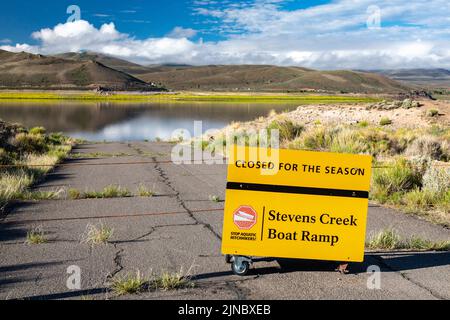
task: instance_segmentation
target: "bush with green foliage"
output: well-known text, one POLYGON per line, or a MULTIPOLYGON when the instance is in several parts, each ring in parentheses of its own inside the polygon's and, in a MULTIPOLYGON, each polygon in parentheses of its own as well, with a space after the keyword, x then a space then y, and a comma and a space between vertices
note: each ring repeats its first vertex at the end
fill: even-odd
POLYGON ((436 137, 426 135, 418 138, 413 141, 407 148, 405 152, 407 156, 417 157, 434 160, 446 160, 447 155, 445 153, 443 149, 441 141, 436 137))
POLYGON ((13 144, 19 154, 25 154, 32 153, 41 154, 49 150, 49 147, 46 141, 45 136, 38 134, 22 133, 18 133, 14 139, 13 144))
POLYGON ((29 130, 29 133, 35 135, 45 135, 46 133, 46 129, 43 127, 34 127, 29 130))
POLYGON ((439 115, 439 110, 435 109, 431 109, 429 110, 428 110, 427 114, 429 115, 427 116, 434 117, 435 117, 439 115))
POLYGON ((379 123, 381 126, 385 126, 390 125, 392 124, 392 120, 386 117, 385 117, 381 119, 379 123))
POLYGON ((270 137, 270 134, 271 130, 277 130, 279 131, 279 135, 280 141, 287 141, 292 140, 298 137, 304 129, 304 127, 300 125, 296 124, 289 120, 281 119, 279 120, 275 120, 270 123, 267 128, 270 137))
POLYGON ((423 176, 423 180, 422 181, 423 185, 423 189, 436 193, 441 194, 447 192, 450 188, 450 166, 441 166, 437 165, 432 165, 428 168, 423 176))
POLYGON ((11 154, 6 151, 5 149, 1 148, 0 149, 0 165, 8 165, 12 163, 12 159, 11 154))
POLYGON ((395 193, 403 193, 421 187, 422 183, 422 176, 420 171, 409 161, 400 157, 393 164, 389 164, 387 167, 375 169, 373 173, 372 190, 372 196, 384 203, 390 195, 391 196, 395 193))

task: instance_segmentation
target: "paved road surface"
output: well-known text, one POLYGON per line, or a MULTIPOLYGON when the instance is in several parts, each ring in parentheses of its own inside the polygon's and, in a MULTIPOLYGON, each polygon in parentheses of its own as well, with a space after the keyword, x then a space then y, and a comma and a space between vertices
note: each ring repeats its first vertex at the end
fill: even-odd
MULTIPOLYGON (((220 243, 223 203, 215 203, 209 200, 209 195, 219 195, 223 200, 225 188, 226 165, 186 165, 178 166, 168 163, 103 166, 68 166, 57 169, 36 189, 53 190, 60 187, 97 190, 111 184, 119 184, 134 192, 142 182, 158 193, 152 198, 137 197, 114 199, 80 200, 60 200, 22 203, 14 207, 0 223, 0 299, 24 298, 39 299, 118 299, 108 289, 108 282, 113 277, 139 271, 144 274, 184 270, 194 275, 195 287, 176 291, 153 291, 134 296, 125 296, 120 299, 382 299, 450 299, 450 252, 417 253, 413 252, 383 253, 367 253, 364 263, 350 266, 352 273, 344 276, 334 272, 335 263, 278 259, 258 259, 249 277, 241 278, 233 275, 220 253, 220 243), (93 247, 80 242, 88 224, 100 223, 115 229, 111 244, 93 247), (31 246, 24 244, 27 231, 34 226, 41 226, 49 235, 50 243, 31 246), (71 291, 66 288, 67 267, 75 264, 82 269, 82 290, 71 291), (369 290, 366 285, 369 275, 366 271, 369 265, 378 265, 382 270, 380 290, 369 290), (141 214, 170 212, 174 214, 147 216, 141 214)), ((82 153, 125 153, 120 157, 70 160, 70 163, 82 163, 162 161, 170 159, 171 144, 137 142, 82 145, 75 151, 82 153)), ((450 231, 401 213, 371 205, 369 209, 368 235, 388 227, 395 227, 405 236, 416 235, 434 240, 450 240, 450 231)))

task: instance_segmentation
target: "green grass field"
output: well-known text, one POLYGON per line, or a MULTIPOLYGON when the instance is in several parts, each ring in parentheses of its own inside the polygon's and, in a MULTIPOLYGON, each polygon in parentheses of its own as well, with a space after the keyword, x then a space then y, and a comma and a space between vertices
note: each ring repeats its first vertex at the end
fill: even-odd
POLYGON ((125 102, 129 101, 146 102, 219 102, 246 103, 278 103, 295 102, 301 104, 321 104, 344 103, 367 103, 379 101, 380 99, 370 97, 354 96, 322 95, 307 95, 269 94, 271 95, 257 94, 242 95, 234 94, 192 94, 188 93, 176 94, 124 94, 120 93, 116 94, 105 95, 93 93, 64 93, 42 92, 4 92, 0 94, 0 101, 25 101, 29 100, 34 101, 36 100, 41 101, 58 101, 62 100, 69 101, 116 101, 125 102))

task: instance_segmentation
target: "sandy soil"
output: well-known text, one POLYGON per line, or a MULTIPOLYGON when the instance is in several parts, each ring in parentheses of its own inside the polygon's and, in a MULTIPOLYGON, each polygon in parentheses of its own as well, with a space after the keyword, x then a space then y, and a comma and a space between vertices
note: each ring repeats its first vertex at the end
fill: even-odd
POLYGON ((398 128, 410 128, 419 126, 426 127, 435 124, 450 125, 450 103, 437 101, 426 101, 423 106, 419 108, 386 110, 366 109, 367 105, 325 106, 302 106, 286 115, 292 120, 306 125, 314 123, 319 120, 322 123, 339 123, 346 124, 357 123, 363 121, 368 121, 369 123, 378 124, 382 118, 390 118, 393 122, 391 127, 398 128), (439 116, 435 117, 431 117, 427 115, 427 111, 431 109, 435 109, 439 110, 439 116))

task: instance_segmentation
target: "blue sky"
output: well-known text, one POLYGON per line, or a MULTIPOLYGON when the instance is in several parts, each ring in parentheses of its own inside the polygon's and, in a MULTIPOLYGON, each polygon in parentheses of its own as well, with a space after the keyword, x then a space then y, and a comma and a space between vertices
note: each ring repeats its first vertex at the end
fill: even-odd
POLYGON ((259 64, 296 65, 325 69, 359 68, 364 69, 414 67, 450 67, 450 2, 446 0, 332 0, 247 0, 243 1, 219 0, 182 0, 160 1, 130 0, 126 1, 110 0, 53 1, 48 0, 30 1, 3 1, 0 5, 0 48, 12 51, 25 51, 48 54, 72 51, 88 50, 101 52, 144 64, 171 62, 197 64, 237 64, 242 63, 259 64), (68 15, 66 11, 69 5, 78 5, 81 10, 81 21, 67 22, 68 15))
MULTIPOLYGON (((210 25, 209 20, 195 15, 195 9, 201 7, 198 3, 204 3, 201 1, 179 0, 160 1, 152 0, 130 0, 126 1, 120 0, 41 0, 37 1, 33 0, 23 1, 19 3, 15 1, 3 2, 0 6, 0 21, 4 21, 0 30, 0 39, 8 39, 15 42, 34 42, 30 35, 35 31, 65 22, 69 16, 65 10, 71 5, 78 5, 81 10, 81 18, 90 22, 98 27, 105 23, 114 22, 118 30, 141 39, 152 37, 161 37, 167 34, 177 26, 202 30, 207 30, 210 25)), ((309 7, 330 2, 325 0, 320 1, 302 0, 300 1, 287 1, 281 4, 282 9, 291 10, 309 7)), ((202 36, 207 40, 219 40, 224 38, 223 34, 205 32, 202 36)), ((221 7, 218 2, 225 3, 228 1, 218 1, 217 5, 213 3, 212 7, 221 7)), ((229 1, 237 4, 245 1, 229 1)))

